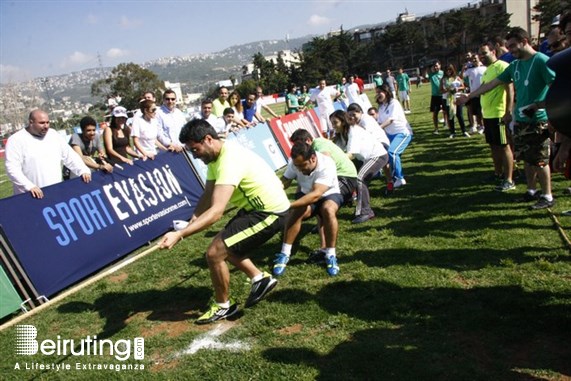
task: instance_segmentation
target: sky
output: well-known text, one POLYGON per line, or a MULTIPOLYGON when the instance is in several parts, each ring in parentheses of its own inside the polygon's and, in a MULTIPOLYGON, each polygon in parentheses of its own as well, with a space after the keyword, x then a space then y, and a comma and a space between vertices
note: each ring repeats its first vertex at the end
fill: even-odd
POLYGON ((345 30, 361 25, 393 21, 406 10, 419 16, 468 5, 469 0, 208 0, 151 0, 0 0, 0 83, 14 83, 39 77, 63 74, 99 66, 112 67, 124 62, 133 62, 138 64, 165 56, 182 56, 220 51, 230 46, 262 40, 274 40, 324 34, 339 29, 341 24, 345 30))

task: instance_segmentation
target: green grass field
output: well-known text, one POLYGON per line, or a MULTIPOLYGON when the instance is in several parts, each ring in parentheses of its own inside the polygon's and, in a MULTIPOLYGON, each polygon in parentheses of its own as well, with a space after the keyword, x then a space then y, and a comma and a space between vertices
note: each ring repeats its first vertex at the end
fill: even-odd
MULTIPOLYGON (((340 275, 331 279, 320 266, 305 264, 306 255, 318 246, 318 236, 309 233, 315 221, 307 222, 286 272, 267 299, 228 322, 202 327, 193 324, 213 293, 203 254, 211 238, 228 221, 229 215, 205 233, 186 239, 171 251, 157 251, 21 323, 36 325, 39 340, 64 338, 80 340, 88 335, 115 340, 145 337, 145 360, 127 363, 142 363, 144 371, 74 370, 77 362, 96 364, 122 363, 109 356, 16 356, 14 327, 0 331, 0 379, 93 380, 123 379, 166 380, 563 380, 571 378, 571 267, 569 249, 555 222, 560 221, 564 234, 569 234, 571 218, 559 216, 562 210, 571 209, 571 200, 561 193, 570 183, 558 174, 552 179, 557 203, 553 210, 528 211, 528 204, 513 202, 526 188, 521 184, 511 193, 499 193, 480 181, 493 171, 489 150, 482 135, 449 139, 447 134, 433 135, 431 117, 428 111, 429 89, 428 85, 412 92, 413 112, 409 117, 416 135, 402 159, 408 185, 389 198, 382 196, 384 182, 376 179, 371 185, 372 202, 377 218, 363 225, 350 225, 353 210, 345 207, 339 212, 340 228, 338 243, 340 275), (24 370, 25 364, 69 364, 72 370, 24 370), (210 347, 197 350, 199 342, 210 347)), ((274 253, 280 249, 280 237, 276 237, 251 255, 262 269, 270 269, 274 253)), ((243 304, 249 291, 248 279, 234 270, 231 279, 231 295, 243 304)))

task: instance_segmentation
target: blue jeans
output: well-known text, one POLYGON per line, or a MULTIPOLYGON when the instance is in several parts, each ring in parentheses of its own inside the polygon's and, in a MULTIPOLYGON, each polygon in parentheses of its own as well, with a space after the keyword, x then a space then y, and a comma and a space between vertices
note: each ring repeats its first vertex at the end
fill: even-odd
POLYGON ((400 134, 391 135, 387 134, 390 142, 390 145, 388 149, 389 161, 392 177, 395 179, 403 179, 404 177, 402 169, 401 159, 401 155, 410 143, 412 139, 412 135, 399 133, 400 134))

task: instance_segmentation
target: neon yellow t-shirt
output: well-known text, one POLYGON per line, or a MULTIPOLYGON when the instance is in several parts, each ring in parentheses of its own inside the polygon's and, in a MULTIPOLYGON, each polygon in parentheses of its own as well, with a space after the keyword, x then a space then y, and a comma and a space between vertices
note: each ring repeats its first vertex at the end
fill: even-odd
POLYGON ((215 181, 215 185, 234 185, 235 189, 229 202, 248 211, 261 211, 273 213, 280 213, 289 209, 290 203, 279 179, 265 161, 253 152, 233 142, 225 142, 216 161, 208 163, 207 180, 215 181))
MULTIPOLYGON (((489 91, 481 95, 480 99, 482 110, 482 114, 484 118, 489 119, 502 118, 506 111, 506 91, 504 86, 500 85, 489 91)), ((490 82, 501 74, 510 64, 500 60, 497 61, 488 66, 481 79, 481 84, 490 82)))

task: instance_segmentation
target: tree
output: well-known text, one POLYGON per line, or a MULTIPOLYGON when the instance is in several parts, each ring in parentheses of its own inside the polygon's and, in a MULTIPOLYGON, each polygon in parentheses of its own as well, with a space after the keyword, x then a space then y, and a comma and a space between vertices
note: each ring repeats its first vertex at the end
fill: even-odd
POLYGON ((92 84, 91 93, 95 96, 100 96, 104 98, 104 104, 110 96, 119 95, 122 99, 120 104, 128 109, 135 109, 139 107, 139 101, 143 93, 149 91, 154 92, 157 99, 161 99, 162 92, 164 88, 163 82, 151 71, 133 63, 122 63, 113 69, 109 77, 105 79, 99 80, 92 84))
POLYGON ((532 9, 539 13, 532 17, 535 21, 539 21, 540 25, 540 31, 545 33, 549 31, 550 26, 554 17, 560 14, 566 10, 571 9, 571 0, 540 0, 537 5, 532 9))

